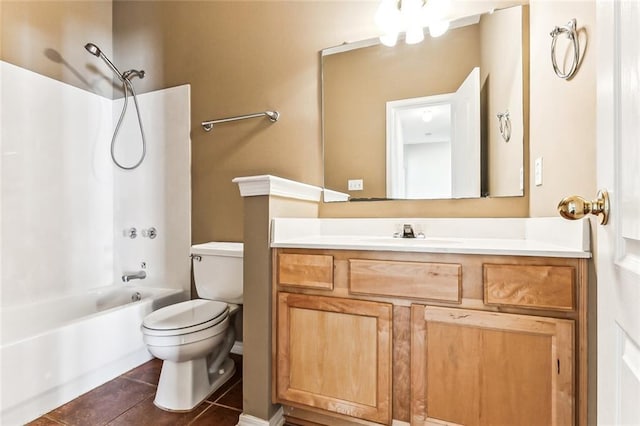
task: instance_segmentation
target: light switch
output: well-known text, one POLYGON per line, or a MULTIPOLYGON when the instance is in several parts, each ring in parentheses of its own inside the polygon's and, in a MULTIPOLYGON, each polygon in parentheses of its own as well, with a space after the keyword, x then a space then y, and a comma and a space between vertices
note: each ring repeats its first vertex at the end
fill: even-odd
POLYGON ((521 167, 519 173, 519 187, 520 191, 523 191, 524 189, 524 169, 525 168, 521 167))
POLYGON ((541 186, 543 181, 543 159, 542 157, 538 157, 535 161, 534 170, 534 181, 536 186, 541 186))
POLYGON ((348 190, 351 191, 359 191, 363 190, 363 179, 349 179, 348 182, 348 190))

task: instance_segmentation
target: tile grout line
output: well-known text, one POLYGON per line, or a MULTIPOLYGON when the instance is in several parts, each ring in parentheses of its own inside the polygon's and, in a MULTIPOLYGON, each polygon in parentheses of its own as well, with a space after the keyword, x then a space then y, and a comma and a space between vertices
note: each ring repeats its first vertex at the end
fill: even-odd
POLYGON ((135 408, 139 405, 143 404, 144 402, 153 397, 154 397, 154 393, 143 399, 137 403, 127 409, 126 410, 115 417, 107 421, 104 425, 107 426, 115 421, 119 418, 135 408))
POLYGON ((216 403, 212 403, 212 405, 213 405, 224 408, 229 409, 236 412, 242 413, 243 411, 243 410, 236 407, 234 407, 222 404, 216 403))
POLYGON ((52 421, 57 424, 64 425, 68 425, 68 424, 57 419, 49 416, 48 413, 42 416, 42 417, 47 419, 48 420, 52 421))
MULTIPOLYGON (((237 385, 242 382, 243 379, 241 378, 236 382, 234 383, 223 393, 214 401, 208 401, 215 404, 218 401, 225 396, 237 385)), ((217 404, 220 405, 222 404, 217 404)))
POLYGON ((206 408, 199 414, 187 424, 187 426, 192 424, 202 416, 206 412, 213 406, 213 403, 210 402, 205 400, 203 403, 208 405, 208 407, 206 408))
POLYGON ((128 377, 124 376, 120 376, 123 378, 127 380, 142 384, 144 384, 152 387, 157 388, 157 385, 152 383, 147 382, 142 380, 128 377))

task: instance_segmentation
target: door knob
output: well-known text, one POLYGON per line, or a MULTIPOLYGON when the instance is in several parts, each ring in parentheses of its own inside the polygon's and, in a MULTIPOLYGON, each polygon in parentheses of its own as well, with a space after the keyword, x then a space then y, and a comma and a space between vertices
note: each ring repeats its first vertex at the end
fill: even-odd
POLYGON ((590 213, 598 216, 600 224, 604 225, 608 222, 609 210, 609 198, 607 190, 600 190, 597 194, 597 198, 592 201, 588 201, 579 196, 575 195, 563 198, 558 205, 558 212, 563 218, 572 220, 581 219, 590 213))

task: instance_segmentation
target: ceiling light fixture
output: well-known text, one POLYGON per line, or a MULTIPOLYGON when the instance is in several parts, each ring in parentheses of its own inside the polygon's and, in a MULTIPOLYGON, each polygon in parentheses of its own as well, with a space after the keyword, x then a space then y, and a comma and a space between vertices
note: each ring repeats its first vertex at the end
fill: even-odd
POLYGON ((405 43, 410 44, 421 43, 424 39, 424 28, 428 26, 431 37, 438 37, 444 34, 449 28, 449 21, 445 19, 449 6, 449 0, 382 0, 375 15, 375 22, 381 31, 380 42, 386 46, 394 46, 397 42, 400 33, 405 32, 405 43))

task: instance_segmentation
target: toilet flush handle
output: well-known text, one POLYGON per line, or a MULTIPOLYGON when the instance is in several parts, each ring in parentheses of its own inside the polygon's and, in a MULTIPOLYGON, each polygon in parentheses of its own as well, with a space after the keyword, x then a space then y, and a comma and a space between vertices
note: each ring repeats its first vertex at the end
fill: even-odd
POLYGON ((590 202, 579 196, 575 195, 563 198, 558 205, 558 212, 563 218, 571 220, 581 219, 590 213, 598 216, 600 224, 604 225, 608 222, 609 212, 609 198, 607 190, 600 190, 597 194, 597 198, 590 202))
POLYGON ((202 260, 202 257, 199 255, 192 254, 190 255, 191 259, 192 259, 199 262, 202 260))

